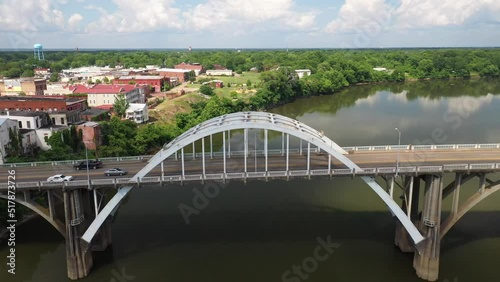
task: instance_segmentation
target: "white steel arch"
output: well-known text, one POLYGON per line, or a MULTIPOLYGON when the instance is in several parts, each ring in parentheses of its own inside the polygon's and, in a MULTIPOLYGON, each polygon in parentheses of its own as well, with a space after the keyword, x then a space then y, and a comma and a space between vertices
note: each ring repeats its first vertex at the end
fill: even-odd
MULTIPOLYGON (((154 156, 150 159, 147 165, 131 178, 131 183, 143 177, 167 158, 188 145, 205 137, 230 130, 245 129, 260 129, 281 132, 297 137, 316 146, 341 162, 351 169, 361 172, 364 171, 344 155, 348 153, 322 133, 296 120, 283 116, 275 114, 263 112, 239 112, 214 118, 204 122, 190 129, 167 144, 154 156)), ((399 206, 385 190, 377 183, 373 177, 363 176, 362 178, 386 204, 392 213, 397 217, 408 232, 416 245, 425 239, 423 237, 408 217, 399 206)), ((106 218, 117 209, 121 201, 130 190, 131 187, 124 187, 119 192, 106 206, 100 213, 82 237, 86 242, 90 242, 106 218)))

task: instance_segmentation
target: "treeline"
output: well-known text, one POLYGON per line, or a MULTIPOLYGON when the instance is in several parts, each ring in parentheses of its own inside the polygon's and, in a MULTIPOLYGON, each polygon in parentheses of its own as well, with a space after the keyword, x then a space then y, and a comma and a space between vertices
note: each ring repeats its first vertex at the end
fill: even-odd
POLYGON ((404 80, 406 74, 411 78, 419 79, 428 78, 468 77, 472 75, 489 76, 500 76, 500 49, 381 49, 379 50, 292 50, 287 52, 278 50, 264 51, 192 51, 97 51, 93 52, 45 51, 45 61, 34 60, 32 52, 0 52, 0 75, 7 77, 18 77, 22 75, 31 75, 34 67, 50 68, 57 73, 63 69, 85 66, 113 66, 121 65, 127 68, 134 67, 144 67, 148 65, 157 65, 165 67, 171 67, 182 62, 192 62, 201 63, 207 69, 213 68, 216 64, 221 65, 238 72, 247 71, 255 67, 259 72, 275 69, 279 67, 289 67, 293 69, 309 69, 314 73, 323 73, 332 70, 341 71, 349 84, 390 79, 397 80, 404 80), (382 67, 388 69, 389 73, 379 72, 373 72, 374 67, 382 67))

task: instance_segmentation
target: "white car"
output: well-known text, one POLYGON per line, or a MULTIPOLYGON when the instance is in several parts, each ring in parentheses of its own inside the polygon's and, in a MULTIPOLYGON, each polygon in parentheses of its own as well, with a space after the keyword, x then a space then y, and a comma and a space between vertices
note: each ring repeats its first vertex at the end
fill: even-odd
POLYGON ((73 180, 73 176, 66 176, 62 174, 58 174, 53 176, 52 176, 48 178, 47 179, 48 182, 60 182, 69 181, 73 180))

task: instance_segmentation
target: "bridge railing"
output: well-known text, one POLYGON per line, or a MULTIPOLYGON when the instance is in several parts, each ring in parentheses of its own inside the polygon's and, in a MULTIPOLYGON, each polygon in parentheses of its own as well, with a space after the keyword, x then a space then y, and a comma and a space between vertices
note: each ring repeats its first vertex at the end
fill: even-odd
MULTIPOLYGON (((500 143, 493 143, 491 144, 454 144, 432 145, 393 145, 371 146, 362 146, 342 147, 345 151, 349 152, 384 151, 411 150, 440 150, 483 149, 500 149, 500 143)), ((79 159, 75 160, 55 161, 11 163, 0 164, 0 168, 30 167, 37 166, 54 166, 65 165, 72 166, 72 165, 85 160, 86 159, 79 159)), ((146 162, 151 159, 154 155, 142 155, 138 156, 108 157, 99 159, 104 163, 111 163, 137 161, 142 161, 146 162)), ((205 156, 206 158, 223 156, 223 152, 216 151, 218 152, 205 152, 205 156)), ((290 148, 289 153, 298 153, 302 151, 304 155, 307 151, 307 147, 301 148, 290 148)), ((277 155, 285 153, 280 149, 268 149, 268 155, 277 155)), ((229 155, 229 152, 225 153, 227 157, 234 156, 241 156, 245 153, 242 151, 231 151, 229 155)), ((249 150, 249 154, 253 155, 264 156, 265 154, 264 150, 257 150, 255 151, 249 150)), ((311 153, 318 153, 321 151, 316 147, 311 147, 311 153)), ((185 159, 192 158, 194 153, 185 153, 184 155, 185 159)), ((194 154, 196 158, 201 158, 203 153, 199 152, 194 154)), ((176 155, 171 155, 167 160, 175 159, 176 155)), ((178 160, 181 157, 177 156, 178 160)))
MULTIPOLYGON (((67 187, 69 188, 84 187, 115 186, 133 183, 133 184, 171 182, 210 180, 240 179, 253 178, 278 178, 327 175, 334 176, 347 176, 366 175, 371 176, 396 174, 396 167, 376 167, 374 168, 365 168, 361 171, 352 169, 329 169, 279 171, 257 172, 245 172, 226 173, 185 175, 157 176, 149 176, 137 179, 125 178, 117 178, 93 179, 89 181, 85 180, 80 180, 65 182, 52 182, 42 181, 20 182, 16 182, 16 188, 21 190, 41 188, 46 189, 67 187)), ((500 172, 500 163, 484 163, 482 164, 449 164, 438 166, 404 166, 398 168, 398 173, 403 174, 410 174, 414 175, 432 173, 461 172, 500 172)), ((6 191, 8 188, 8 183, 0 183, 0 191, 6 191)))

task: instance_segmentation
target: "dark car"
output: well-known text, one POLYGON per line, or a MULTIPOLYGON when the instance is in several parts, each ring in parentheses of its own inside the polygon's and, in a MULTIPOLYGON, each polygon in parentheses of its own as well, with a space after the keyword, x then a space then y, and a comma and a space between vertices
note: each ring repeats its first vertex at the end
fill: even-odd
POLYGON ((72 166, 77 170, 80 170, 89 168, 90 169, 96 169, 102 167, 102 162, 97 160, 89 160, 87 165, 87 161, 82 161, 72 166))
POLYGON ((118 168, 112 168, 107 170, 103 173, 107 176, 119 176, 126 175, 128 172, 125 170, 118 168))

